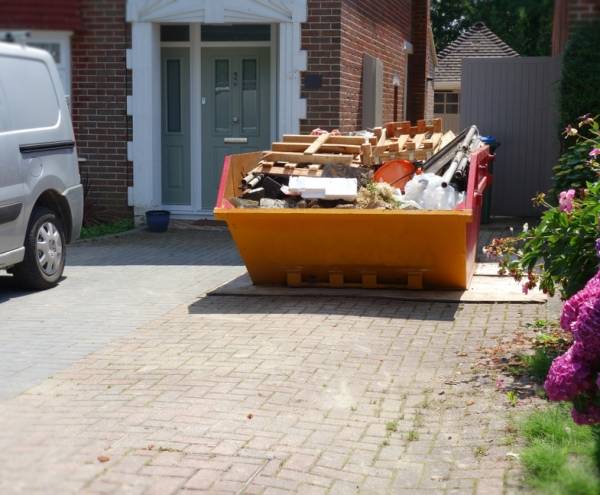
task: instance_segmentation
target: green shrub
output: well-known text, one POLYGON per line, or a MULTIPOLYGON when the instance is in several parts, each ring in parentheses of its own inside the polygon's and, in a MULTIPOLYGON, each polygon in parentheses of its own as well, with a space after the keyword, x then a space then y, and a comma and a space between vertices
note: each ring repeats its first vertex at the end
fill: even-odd
POLYGON ((587 182, 593 182, 598 180, 599 166, 600 157, 594 159, 590 156, 590 152, 594 149, 600 149, 600 131, 598 122, 590 118, 583 120, 580 124, 579 129, 575 128, 578 133, 573 144, 562 154, 557 165, 553 168, 554 176, 554 185, 551 193, 552 199, 556 201, 560 192, 570 189, 579 189, 584 188, 587 182), (587 137, 579 136, 579 131, 583 129, 587 137), (590 121, 590 125, 585 124, 590 121))
POLYGON ((600 113, 600 22, 590 22, 582 25, 572 35, 565 50, 563 61, 562 76, 560 86, 560 116, 563 127, 568 123, 574 121, 579 116, 589 112, 596 114, 600 113))
POLYGON ((508 273, 517 280, 526 279, 523 285, 523 292, 538 286, 545 292, 553 296, 558 285, 563 298, 568 298, 583 288, 588 280, 598 272, 598 260, 595 242, 599 236, 598 227, 598 218, 600 214, 600 182, 588 184, 580 199, 573 200, 573 211, 567 211, 562 207, 554 207, 544 201, 542 196, 538 201, 548 209, 543 213, 540 223, 534 228, 526 230, 514 237, 493 240, 491 244, 485 248, 486 252, 499 260, 501 273, 508 273))

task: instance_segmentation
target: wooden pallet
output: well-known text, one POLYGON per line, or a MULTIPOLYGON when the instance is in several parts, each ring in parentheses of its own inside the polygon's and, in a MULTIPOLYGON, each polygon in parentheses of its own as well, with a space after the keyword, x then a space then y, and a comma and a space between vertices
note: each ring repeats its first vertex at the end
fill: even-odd
POLYGON ((263 152, 262 160, 252 172, 254 174, 267 174, 277 176, 322 176, 324 165, 373 167, 392 160, 399 159, 414 161, 426 161, 446 143, 451 136, 442 133, 442 119, 435 119, 430 122, 421 119, 415 126, 408 122, 391 122, 382 127, 374 129, 374 136, 370 139, 360 136, 344 136, 328 133, 317 135, 285 134, 281 141, 272 143, 271 150, 263 152))
POLYGON ((404 159, 412 161, 420 161, 427 160, 440 149, 443 138, 441 119, 433 119, 430 124, 423 120, 418 121, 416 126, 412 126, 410 122, 390 122, 383 127, 374 129, 375 137, 361 148, 361 161, 364 166, 374 166, 395 159, 404 159))
POLYGON ((368 272, 362 273, 360 282, 348 282, 345 278, 344 272, 340 270, 330 270, 328 273, 328 282, 316 282, 303 280, 302 269, 296 269, 286 271, 286 286, 293 288, 309 287, 316 288, 353 288, 376 289, 400 289, 423 290, 423 278, 424 270, 408 270, 406 276, 406 284, 400 284, 381 283, 378 279, 377 273, 373 272, 368 272))

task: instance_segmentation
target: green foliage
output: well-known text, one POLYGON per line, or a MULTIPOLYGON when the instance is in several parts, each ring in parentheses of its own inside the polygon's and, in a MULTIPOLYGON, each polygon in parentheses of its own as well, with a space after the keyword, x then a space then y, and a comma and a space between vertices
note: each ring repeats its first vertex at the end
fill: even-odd
POLYGON ((587 494, 600 494, 600 477, 596 464, 597 448, 597 438, 592 427, 574 425, 570 416, 568 406, 559 405, 531 413, 522 421, 519 432, 527 444, 520 457, 526 473, 526 482, 541 493, 549 493, 558 495, 587 494))
POLYGON ((525 291, 538 285, 545 292, 553 295, 559 286, 562 298, 568 298, 583 288, 587 281, 598 271, 598 260, 595 247, 595 240, 599 237, 598 220, 600 213, 600 182, 588 183, 583 198, 575 201, 573 211, 569 213, 551 205, 543 203, 548 209, 544 212, 539 223, 535 228, 525 231, 514 237, 494 240, 486 249, 487 253, 499 259, 501 273, 510 273, 517 281, 527 277, 527 281, 523 285, 525 291))
POLYGON ((553 13, 553 0, 433 0, 431 8, 432 25, 438 51, 440 51, 453 41, 465 30, 477 21, 482 21, 504 41, 523 56, 537 56, 550 54, 553 13))
POLYGON ((596 114, 600 112, 600 22, 582 24, 578 30, 574 32, 568 43, 563 57, 562 78, 560 86, 560 113, 561 121, 564 125, 575 120, 579 116, 589 112, 596 114))
POLYGON ((542 347, 535 350, 534 355, 526 355, 521 357, 526 374, 532 378, 538 383, 543 383, 547 375, 553 360, 558 355, 548 351, 542 347))
POLYGON ((472 0, 432 0, 431 5, 431 18, 436 47, 439 52, 456 39, 464 31, 474 23, 474 12, 472 0))
POLYGON ((108 235, 121 233, 130 230, 134 228, 134 221, 130 218, 125 218, 112 223, 100 224, 87 227, 82 227, 80 238, 85 239, 93 238, 108 235))
POLYGON ((554 198, 557 198, 559 193, 572 188, 577 189, 583 188, 589 182, 597 181, 600 170, 600 167, 597 160, 592 159, 589 154, 592 149, 600 148, 600 125, 597 120, 590 118, 586 118, 581 121, 578 128, 568 127, 566 133, 574 135, 574 139, 570 146, 561 156, 557 165, 553 168, 554 176, 554 186, 551 192, 554 198))

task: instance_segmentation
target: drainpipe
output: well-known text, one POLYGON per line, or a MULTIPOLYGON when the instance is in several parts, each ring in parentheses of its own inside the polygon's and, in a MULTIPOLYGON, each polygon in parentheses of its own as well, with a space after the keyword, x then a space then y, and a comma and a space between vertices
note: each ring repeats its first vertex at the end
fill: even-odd
POLYGON ((405 55, 404 87, 403 102, 403 120, 406 121, 407 119, 408 90, 408 83, 409 61, 409 55, 412 55, 414 53, 414 49, 413 44, 407 41, 404 41, 402 50, 405 55))

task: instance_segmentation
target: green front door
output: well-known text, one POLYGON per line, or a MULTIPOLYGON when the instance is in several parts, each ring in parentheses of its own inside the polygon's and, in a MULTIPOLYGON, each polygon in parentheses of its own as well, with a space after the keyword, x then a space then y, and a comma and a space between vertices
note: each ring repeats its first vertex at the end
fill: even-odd
POLYGON ((190 75, 189 48, 162 48, 161 56, 162 62, 161 66, 162 78, 162 165, 161 169, 162 201, 163 205, 178 205, 189 206, 191 202, 190 132, 190 75))
POLYGON ((202 209, 214 209, 224 157, 229 154, 241 153, 269 149, 271 139, 270 116, 270 48, 207 48, 202 51, 202 209))

